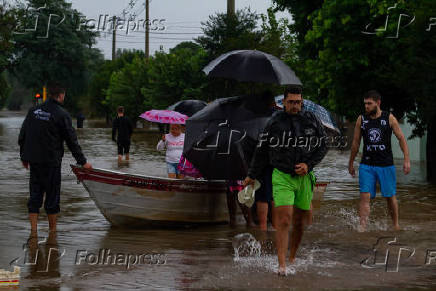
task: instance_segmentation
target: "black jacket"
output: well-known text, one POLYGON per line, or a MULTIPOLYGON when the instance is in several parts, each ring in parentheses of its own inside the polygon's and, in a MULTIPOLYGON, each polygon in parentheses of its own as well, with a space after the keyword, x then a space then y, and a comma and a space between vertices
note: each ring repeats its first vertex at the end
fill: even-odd
POLYGON ((128 117, 126 116, 121 116, 123 117, 118 117, 113 121, 112 136, 112 140, 119 142, 117 143, 129 142, 133 131, 133 127, 132 123, 128 117), (118 130, 117 139, 115 139, 115 137, 118 130))
POLYGON ((264 168, 269 165, 283 172, 295 175, 295 165, 301 163, 306 163, 310 172, 314 167, 323 159, 327 152, 326 141, 326 134, 323 126, 316 116, 312 113, 307 111, 303 111, 293 116, 282 110, 274 113, 265 128, 261 136, 248 172, 248 177, 259 179, 264 168))
POLYGON ((76 160, 78 164, 83 165, 87 162, 83 154, 73 127, 71 118, 68 112, 64 110, 58 102, 52 99, 50 99, 44 103, 30 109, 22 125, 19 136, 18 143, 20 147, 20 152, 21 160, 26 162, 33 163, 47 164, 60 167, 64 153, 64 140, 76 160))

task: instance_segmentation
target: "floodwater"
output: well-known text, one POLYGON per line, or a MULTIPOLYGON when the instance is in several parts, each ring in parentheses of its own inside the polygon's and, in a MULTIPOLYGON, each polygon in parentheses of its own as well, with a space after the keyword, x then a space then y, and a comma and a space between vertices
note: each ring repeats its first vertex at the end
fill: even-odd
MULTIPOLYGON (((396 287, 405 288, 436 288, 436 188, 425 183, 425 167, 421 164, 412 162, 412 173, 405 177, 401 171, 401 161, 396 161, 398 178, 398 191, 401 232, 391 231, 385 201, 379 197, 372 202, 369 230, 364 233, 357 232, 358 179, 349 176, 347 172, 348 152, 331 151, 317 169, 318 180, 330 181, 320 208, 316 210, 313 225, 306 230, 296 263, 288 267, 289 277, 277 277, 277 262, 274 253, 274 231, 263 233, 255 229, 249 229, 241 222, 235 229, 224 225, 177 229, 113 229, 100 213, 82 185, 78 184, 69 167, 74 161, 70 153, 66 151, 62 171, 61 211, 56 238, 48 235, 48 225, 42 209, 39 226, 39 238, 29 240, 29 226, 27 218, 28 179, 29 174, 20 164, 17 138, 23 115, 0 111, 0 162, 2 166, 0 177, 0 267, 12 270, 13 265, 22 266, 20 287, 38 290, 108 289, 187 289, 210 288, 219 289, 284 288, 311 289, 396 287), (132 259, 130 265, 126 266, 126 258, 132 259)), ((151 175, 165 175, 164 156, 154 150, 160 134, 139 130, 133 134, 131 163, 119 166, 116 160, 116 146, 111 140, 111 130, 93 122, 85 122, 85 129, 78 130, 78 136, 84 152, 94 167, 151 175)))

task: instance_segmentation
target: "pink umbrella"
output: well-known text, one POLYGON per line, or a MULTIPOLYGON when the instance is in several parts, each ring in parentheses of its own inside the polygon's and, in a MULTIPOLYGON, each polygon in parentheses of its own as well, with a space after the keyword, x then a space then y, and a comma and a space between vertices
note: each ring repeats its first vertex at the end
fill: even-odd
POLYGON ((148 121, 160 123, 175 124, 185 124, 186 120, 188 116, 175 111, 167 110, 150 110, 140 115, 140 117, 148 121))

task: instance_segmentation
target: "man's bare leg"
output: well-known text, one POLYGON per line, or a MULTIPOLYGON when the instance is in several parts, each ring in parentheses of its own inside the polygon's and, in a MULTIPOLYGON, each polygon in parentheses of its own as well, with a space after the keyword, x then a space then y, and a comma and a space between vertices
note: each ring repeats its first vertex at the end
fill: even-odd
POLYGON ((306 215, 306 219, 305 224, 307 225, 311 225, 313 222, 313 205, 311 202, 310 209, 308 215, 306 215))
POLYGON ((275 229, 277 229, 277 209, 275 207, 274 201, 271 201, 271 211, 272 227, 275 229))
POLYGON ((282 274, 286 272, 286 255, 288 246, 289 236, 289 231, 292 219, 293 211, 293 206, 280 206, 275 208, 275 210, 277 213, 277 222, 276 220, 277 225, 276 238, 277 251, 279 266, 279 274, 282 274))
POLYGON ((236 202, 235 195, 229 190, 227 190, 226 194, 228 210, 229 214, 229 223, 231 227, 232 227, 236 226, 236 202))
POLYGON ((125 159, 126 161, 130 160, 130 155, 128 154, 126 154, 125 159))
POLYGON ((293 227, 291 233, 290 254, 289 259, 290 263, 294 262, 297 251, 302 239, 304 228, 308 220, 310 214, 310 210, 302 210, 298 208, 294 208, 293 218, 292 221, 293 227))
POLYGON ((50 215, 46 215, 48 216, 49 226, 49 232, 56 232, 57 226, 57 214, 48 214, 50 215))
POLYGON ((395 230, 400 230, 399 222, 399 218, 398 203, 395 195, 387 198, 386 197, 388 210, 393 222, 393 226, 395 230))
POLYGON ((359 212, 360 220, 360 224, 358 230, 359 231, 361 232, 366 230, 369 216, 370 212, 370 193, 364 192, 360 194, 359 212))
POLYGON ((257 214, 259 222, 259 226, 260 230, 266 231, 267 229, 268 210, 268 203, 259 201, 256 203, 257 209, 257 214))
POLYGON ((246 205, 239 202, 236 197, 237 197, 237 192, 234 192, 234 196, 240 208, 246 222, 246 226, 248 227, 252 227, 256 226, 254 225, 251 213, 251 208, 247 207, 246 205))
POLYGON ((118 163, 121 163, 122 161, 122 155, 118 155, 118 163))
POLYGON ((29 218, 31 226, 31 234, 37 234, 37 227, 38 217, 38 213, 29 213, 29 218))

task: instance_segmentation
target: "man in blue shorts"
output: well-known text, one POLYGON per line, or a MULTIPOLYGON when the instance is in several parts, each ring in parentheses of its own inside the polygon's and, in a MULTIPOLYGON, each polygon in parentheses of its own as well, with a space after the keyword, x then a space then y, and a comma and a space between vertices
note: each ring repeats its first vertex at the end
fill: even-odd
POLYGON ((403 170, 406 175, 410 172, 410 163, 408 145, 396 118, 388 112, 380 110, 381 96, 377 91, 371 90, 365 94, 364 98, 365 110, 365 114, 358 117, 356 123, 349 162, 349 173, 355 178, 354 160, 359 150, 361 138, 363 137, 363 153, 361 163, 359 168, 360 203, 359 207, 360 223, 359 231, 365 231, 370 211, 370 198, 375 198, 376 194, 376 182, 380 184, 382 196, 386 198, 388 210, 393 221, 394 230, 400 230, 398 219, 398 205, 396 197, 396 175, 391 146, 391 137, 393 131, 397 138, 404 155, 404 161, 403 170))

